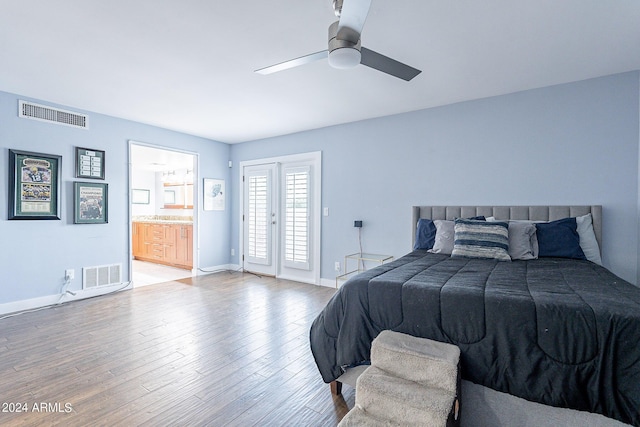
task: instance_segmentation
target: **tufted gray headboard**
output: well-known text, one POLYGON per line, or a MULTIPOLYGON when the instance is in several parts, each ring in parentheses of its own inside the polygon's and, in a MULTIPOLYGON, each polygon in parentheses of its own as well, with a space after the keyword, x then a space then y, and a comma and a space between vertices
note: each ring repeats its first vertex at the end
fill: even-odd
POLYGON ((431 219, 452 220, 456 218, 465 218, 477 216, 494 217, 499 220, 518 220, 551 221, 568 217, 575 217, 592 213, 593 226, 597 242, 601 251, 602 245, 602 206, 597 204, 592 206, 417 206, 413 206, 412 235, 412 248, 415 241, 415 231, 419 218, 431 219))

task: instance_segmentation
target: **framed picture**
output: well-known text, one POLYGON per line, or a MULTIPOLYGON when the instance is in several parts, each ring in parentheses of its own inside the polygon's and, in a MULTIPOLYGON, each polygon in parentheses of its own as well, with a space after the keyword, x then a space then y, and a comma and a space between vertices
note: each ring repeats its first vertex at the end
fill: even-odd
POLYGON ((210 211, 219 210, 223 211, 225 208, 225 181, 221 179, 204 178, 204 184, 203 186, 204 192, 203 196, 204 200, 204 211, 210 211))
POLYGON ((104 183, 80 182, 74 182, 74 224, 100 224, 108 222, 108 184, 104 183))
POLYGON ((144 189, 132 189, 132 203, 135 204, 149 204, 150 202, 150 190, 144 189))
POLYGON ((59 201, 61 185, 60 180, 61 156, 9 149, 9 209, 8 220, 32 220, 36 219, 49 220, 60 220, 60 205, 59 201))
POLYGON ((76 178, 101 179, 105 179, 105 151, 76 147, 76 178))

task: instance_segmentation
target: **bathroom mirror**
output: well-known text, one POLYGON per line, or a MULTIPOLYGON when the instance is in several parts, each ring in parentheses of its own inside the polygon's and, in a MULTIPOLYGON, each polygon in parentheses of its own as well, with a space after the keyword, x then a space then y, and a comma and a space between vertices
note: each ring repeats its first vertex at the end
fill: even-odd
POLYGON ((193 209, 193 183, 177 184, 164 183, 164 202, 163 209, 193 209))

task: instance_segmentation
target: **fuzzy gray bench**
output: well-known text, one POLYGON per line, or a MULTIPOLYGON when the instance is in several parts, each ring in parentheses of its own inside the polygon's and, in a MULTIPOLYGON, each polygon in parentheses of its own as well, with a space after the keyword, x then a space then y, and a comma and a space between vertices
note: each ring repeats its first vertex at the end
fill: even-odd
POLYGON ((456 346, 391 331, 384 331, 372 342, 371 357, 371 365, 357 378, 356 389, 355 406, 340 422, 340 427, 399 426, 455 426, 459 424, 459 394, 460 386, 459 365, 460 349, 456 346))

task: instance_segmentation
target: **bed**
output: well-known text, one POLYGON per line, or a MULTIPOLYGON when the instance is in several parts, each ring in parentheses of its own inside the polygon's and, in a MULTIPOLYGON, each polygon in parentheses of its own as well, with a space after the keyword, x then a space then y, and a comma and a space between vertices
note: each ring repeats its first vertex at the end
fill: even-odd
POLYGON ((455 220, 456 245, 453 256, 445 251, 418 249, 392 262, 361 273, 344 284, 314 321, 310 331, 311 349, 324 382, 333 383, 350 368, 367 364, 372 340, 384 329, 455 344, 461 348, 461 372, 463 380, 533 402, 595 413, 640 427, 640 289, 623 280, 592 260, 568 258, 564 253, 548 252, 549 237, 557 223, 576 224, 576 218, 589 218, 596 247, 598 258, 602 240, 602 206, 413 206, 412 236, 423 219, 443 226, 455 220), (512 233, 511 225, 536 227, 540 253, 530 259, 501 260, 477 258, 464 252, 462 234, 466 227, 488 227, 483 221, 512 233))

